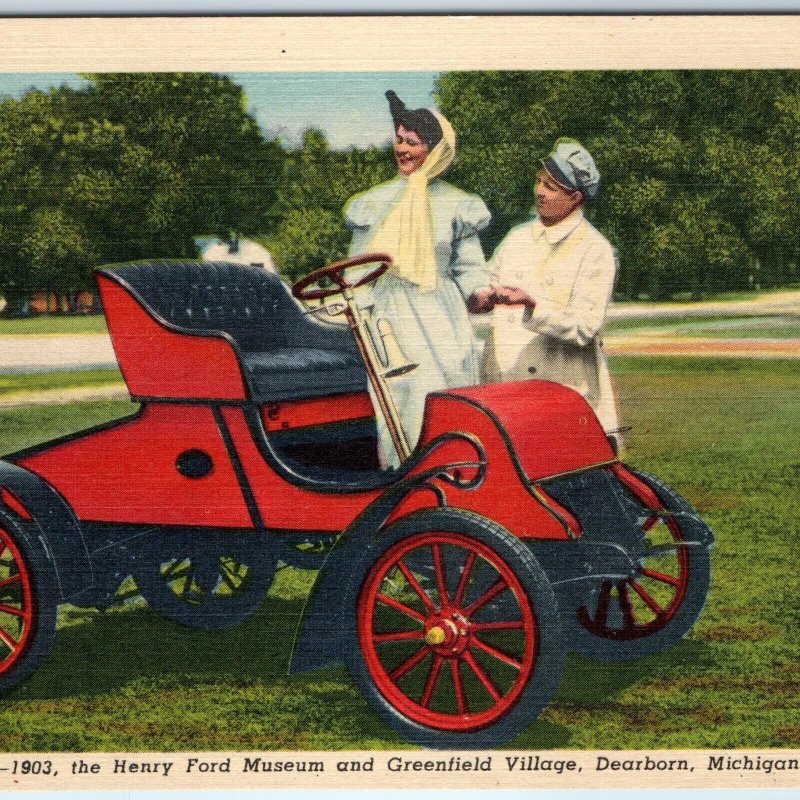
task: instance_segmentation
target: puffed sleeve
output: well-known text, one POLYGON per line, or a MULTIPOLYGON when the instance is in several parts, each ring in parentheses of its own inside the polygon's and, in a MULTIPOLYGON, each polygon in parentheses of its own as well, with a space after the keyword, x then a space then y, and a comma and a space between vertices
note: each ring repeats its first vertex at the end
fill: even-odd
POLYGON ((592 244, 582 257, 577 277, 568 302, 564 304, 557 303, 545 297, 537 297, 535 309, 526 311, 523 317, 523 325, 530 330, 581 346, 588 345, 602 329, 612 294, 617 270, 617 260, 615 252, 607 241, 592 244))
POLYGON ((489 274, 478 233, 488 225, 491 219, 491 214, 483 201, 475 195, 468 195, 458 204, 453 222, 453 238, 451 261, 451 273, 460 290, 465 301, 478 290, 490 287, 489 274))
POLYGON ((366 193, 361 193, 350 198, 344 206, 344 216, 347 227, 352 231, 358 228, 369 227, 373 224, 374 218, 373 203, 370 203, 366 193))
POLYGON ((366 195, 368 193, 362 193, 349 199, 344 208, 345 224, 352 234, 349 250, 349 256, 354 256, 364 252, 368 242, 371 230, 375 220, 375 209, 373 204, 366 195))

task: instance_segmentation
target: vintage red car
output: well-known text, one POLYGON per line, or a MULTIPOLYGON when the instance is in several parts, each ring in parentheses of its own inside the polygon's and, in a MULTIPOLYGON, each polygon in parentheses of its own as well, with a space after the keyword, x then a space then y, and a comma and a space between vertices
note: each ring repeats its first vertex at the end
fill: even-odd
MULTIPOLYGON (((96 278, 120 368, 138 412, 126 418, 6 456, 0 463, 0 687, 12 687, 32 673, 52 647, 58 603, 104 607, 129 575, 154 609, 175 622, 207 629, 236 624, 257 608, 281 564, 319 570, 291 658, 293 672, 342 661, 379 715, 411 741, 433 747, 497 746, 531 723, 556 692, 568 647, 599 659, 630 659, 657 652, 679 641, 697 620, 709 589, 711 532, 689 505, 664 484, 621 463, 589 406, 576 391, 540 380, 456 389, 429 394, 422 438, 398 470, 380 470, 376 457, 375 420, 363 355, 349 327, 321 320, 296 300, 280 278, 260 268, 220 263, 146 261, 102 268, 96 278)), ((346 271, 352 262, 341 262, 302 281, 295 293, 312 297, 337 291, 353 298, 346 271), (312 289, 321 276, 333 282, 327 289, 312 289)))

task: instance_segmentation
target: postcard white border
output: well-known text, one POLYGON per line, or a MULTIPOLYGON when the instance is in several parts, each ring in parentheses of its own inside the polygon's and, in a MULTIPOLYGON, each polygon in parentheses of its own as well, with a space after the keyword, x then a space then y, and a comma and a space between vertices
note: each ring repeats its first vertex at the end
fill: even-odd
MULTIPOLYGON (((800 68, 800 15, 655 16, 569 16, 517 15, 491 17, 462 14, 416 17, 413 39, 407 38, 408 20, 390 16, 273 17, 220 17, 34 18, 0 19, 0 71, 355 71, 380 71, 381 64, 394 71, 401 65, 423 70, 492 69, 627 69, 800 68), (214 47, 187 47, 187 42, 208 40, 213 35, 214 47), (565 25, 571 42, 580 46, 564 47, 565 25), (402 58, 392 58, 392 52, 403 52, 402 58)), ((197 788, 210 790, 209 796, 227 796, 231 786, 200 783, 163 793, 155 785, 104 782, 62 785, 66 791, 51 792, 46 786, 4 787, 31 799, 72 796, 94 798, 162 798, 197 797, 197 788)), ((680 797, 729 798, 738 794, 721 786, 748 790, 748 799, 799 797, 798 778, 788 782, 760 774, 743 774, 721 781, 696 779, 683 785, 680 797)), ((298 782, 296 793, 282 792, 286 785, 263 783, 253 793, 237 782, 237 797, 262 797, 268 788, 270 795, 340 797, 334 786, 358 792, 362 787, 353 782, 332 782, 320 791, 298 782)), ((530 787, 497 779, 476 784, 483 789, 503 790, 503 797, 514 794, 554 800, 570 793, 560 788, 547 788, 547 781, 531 782, 530 787)), ((589 781, 574 782, 587 797, 620 798, 641 792, 643 784, 629 790, 631 775, 605 783, 594 774, 589 781)), ((438 798, 450 796, 464 800, 488 796, 459 781, 437 780, 438 798)), ((430 791, 432 782, 429 777, 400 785, 430 791)), ((97 760, 113 759, 115 754, 94 754, 97 760)), ((382 798, 393 797, 395 790, 381 791, 382 798)), ((345 754, 313 754, 335 758, 345 754)), ((177 760, 187 754, 170 754, 177 760)), ((797 751, 778 751, 786 756, 797 751)))

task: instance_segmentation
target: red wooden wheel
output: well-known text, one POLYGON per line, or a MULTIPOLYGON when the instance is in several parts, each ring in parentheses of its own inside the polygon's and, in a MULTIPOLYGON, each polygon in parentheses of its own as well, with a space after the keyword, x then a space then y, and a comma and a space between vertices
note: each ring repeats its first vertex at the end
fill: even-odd
POLYGON ((57 576, 47 553, 32 527, 26 522, 0 514, 0 688, 10 688, 28 677, 40 664, 50 651, 55 636, 57 603, 56 594, 57 576))
POLYGON ((30 567, 13 538, 4 528, 0 527, 0 677, 13 669, 25 656, 33 640, 35 622, 33 589, 30 567))
POLYGON ((419 511, 393 524, 378 543, 379 552, 365 570, 355 602, 356 654, 348 661, 352 675, 380 715, 408 739, 433 747, 475 747, 499 745, 532 722, 553 694, 560 680, 564 655, 555 600, 544 572, 522 542, 488 519, 453 509, 419 511))
POLYGON ((570 643, 580 652, 603 659, 618 660, 637 658, 662 650, 680 640, 696 621, 705 602, 710 582, 710 559, 707 547, 679 544, 693 537, 686 530, 687 522, 703 525, 689 504, 654 477, 641 473, 636 475, 653 491, 639 491, 633 484, 627 487, 630 494, 629 503, 651 548, 649 554, 641 560, 637 573, 623 581, 603 582, 588 601, 577 610, 577 627, 570 643))
POLYGON ((401 542, 391 548, 375 563, 358 601, 359 638, 370 674, 387 700, 405 716, 427 726, 443 730, 466 731, 481 728, 503 718, 519 698, 530 677, 536 657, 536 618, 529 599, 510 565, 486 545, 457 533, 433 532, 401 542), (460 570, 459 584, 448 588, 445 561, 460 570), (476 594, 471 583, 481 571, 482 590, 476 594), (436 579, 422 584, 424 570, 436 579))
MULTIPOLYGON (((674 553, 662 555, 655 559, 658 563, 651 566, 643 564, 635 577, 616 583, 604 582, 599 590, 596 604, 592 612, 585 606, 578 611, 579 622, 594 635, 610 639, 631 640, 649 636, 667 626, 683 603, 690 580, 690 565, 686 547, 678 547, 674 553)), ((643 530, 657 532, 656 527, 664 525, 675 542, 684 539, 675 519, 662 520, 657 516, 648 516, 642 524, 643 530)))

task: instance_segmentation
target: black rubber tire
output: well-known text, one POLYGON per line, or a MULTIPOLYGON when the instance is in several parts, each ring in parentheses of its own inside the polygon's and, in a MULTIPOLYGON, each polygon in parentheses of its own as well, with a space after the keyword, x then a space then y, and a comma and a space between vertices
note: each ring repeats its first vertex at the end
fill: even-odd
MULTIPOLYGON (((24 636, 24 644, 16 654, 3 642, 0 664, 0 690, 10 689, 25 680, 40 666, 51 650, 56 631, 58 600, 58 584, 56 571, 48 552, 38 536, 38 529, 34 523, 15 519, 0 513, 0 579, 5 585, 0 590, 0 604, 28 609, 30 629, 24 636), (29 595, 21 587, 25 576, 29 584, 29 595), (17 550, 17 554, 12 553, 9 543, 17 550), (24 601, 27 594, 29 602, 24 601)), ((5 635, 13 636, 14 616, 5 612, 2 627, 5 635)), ((26 623, 20 620, 18 624, 23 631, 26 623)))
MULTIPOLYGON (((354 681, 381 718, 408 741, 430 748, 471 749, 497 746, 511 739, 531 724, 548 703, 559 686, 564 666, 565 649, 555 597, 544 572, 525 544, 496 523, 473 513, 454 509, 438 509, 415 512, 397 521, 380 534, 353 572, 347 595, 347 666, 354 681), (481 728, 456 731, 431 727, 412 718, 387 699, 370 673, 359 637, 357 611, 361 594, 365 592, 373 566, 396 545, 418 538, 422 544, 425 534, 444 533, 464 537, 486 547, 509 568, 521 585, 535 621, 535 656, 527 683, 520 689, 516 700, 500 718, 481 728)), ((517 595, 511 591, 513 602, 519 603, 517 595)), ((462 670, 460 662, 455 670, 462 670)))
MULTIPOLYGON (((688 579, 683 599, 671 618, 663 627, 646 636, 630 639, 617 639, 598 636, 587 628, 574 613, 570 613, 570 649, 591 658, 604 661, 618 661, 633 660, 661 652, 682 640, 699 618, 706 601, 711 581, 711 562, 709 548, 701 546, 686 547, 688 579)), ((656 477, 643 472, 633 471, 635 475, 652 488, 665 508, 673 512, 691 515, 699 526, 707 527, 689 503, 656 477)))
POLYGON ((259 607, 273 580, 278 560, 252 535, 205 533, 173 533, 162 534, 143 552, 132 570, 133 577, 143 597, 157 613, 174 622, 189 627, 206 630, 224 629, 241 623, 259 607), (223 560, 229 560, 234 571, 246 568, 242 578, 232 575, 223 560), (226 580, 229 584, 227 591, 222 585, 226 580), (198 570, 206 574, 198 579, 198 570))

